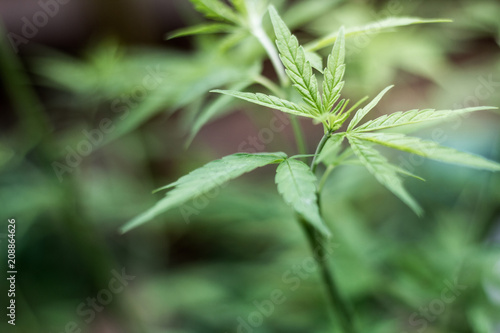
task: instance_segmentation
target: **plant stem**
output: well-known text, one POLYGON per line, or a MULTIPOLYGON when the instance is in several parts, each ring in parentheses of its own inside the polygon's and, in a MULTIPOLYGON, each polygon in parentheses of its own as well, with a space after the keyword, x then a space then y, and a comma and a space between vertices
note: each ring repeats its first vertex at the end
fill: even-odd
POLYGON ((315 154, 315 155, 311 164, 311 170, 314 174, 315 172, 317 167, 317 163, 316 162, 317 158, 323 149, 327 141, 330 137, 332 133, 331 129, 330 131, 329 129, 324 135, 321 140, 317 147, 315 154))
POLYGON ((328 177, 332 171, 333 171, 334 167, 330 165, 323 174, 318 186, 318 193, 321 193, 324 186, 328 178, 328 177))
MULTIPOLYGON (((306 221, 300 217, 300 223, 304 229, 313 252, 318 254, 315 258, 320 267, 323 280, 327 288, 329 298, 335 311, 334 312, 342 329, 346 333, 355 333, 351 313, 342 298, 327 263, 325 250, 322 244, 322 239, 319 235, 315 235, 314 228, 306 221)), ((262 18, 256 15, 252 9, 249 16, 252 33, 260 42, 266 51, 278 75, 282 87, 286 87, 289 83, 283 66, 279 58, 278 52, 262 27, 262 18)), ((291 116, 290 118, 297 145, 299 154, 306 154, 306 149, 305 140, 298 120, 295 116, 291 116)), ((316 150, 311 166, 311 171, 314 173, 317 167, 316 158, 320 154, 332 132, 328 130, 321 140, 316 150)), ((271 86, 268 81, 260 79, 257 82, 266 86, 272 91, 277 90, 273 83, 271 86)))
MULTIPOLYGON (((299 221, 304 230, 312 250, 315 255, 314 257, 320 268, 322 278, 327 290, 328 297, 333 307, 333 312, 341 328, 344 333, 356 333, 356 332, 351 311, 349 307, 342 297, 328 263, 328 255, 330 254, 325 248, 323 244, 329 241, 323 236, 316 232, 314 227, 301 217, 299 221)), ((317 165, 316 163, 316 159, 322 151, 327 141, 334 131, 328 130, 319 143, 317 149, 310 167, 312 172, 315 173, 317 165)), ((318 193, 318 205, 321 213, 321 207, 319 197, 320 193, 318 193)))
POLYGON ((300 218, 300 222, 304 230, 312 250, 315 255, 314 257, 320 268, 322 278, 327 290, 328 297, 333 308, 334 315, 339 325, 344 333, 356 333, 351 311, 347 304, 342 297, 328 264, 328 259, 329 253, 325 250, 324 245, 328 240, 314 230, 311 224, 300 218))

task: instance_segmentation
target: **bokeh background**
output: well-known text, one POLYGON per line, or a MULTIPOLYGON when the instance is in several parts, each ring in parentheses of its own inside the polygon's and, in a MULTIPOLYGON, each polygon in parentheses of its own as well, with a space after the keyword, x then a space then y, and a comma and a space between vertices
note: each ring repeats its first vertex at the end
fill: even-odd
MULTIPOLYGON (((7 218, 17 219, 17 326, 10 326, 2 312, 1 332, 170 332, 332 332, 332 320, 317 269, 307 264, 311 253, 290 209, 282 202, 274 186, 273 167, 263 168, 226 185, 208 202, 198 201, 195 213, 188 218, 176 209, 122 236, 119 227, 155 203, 163 194, 151 192, 213 159, 238 151, 275 117, 272 112, 233 100, 218 104, 207 91, 216 88, 244 88, 258 72, 275 81, 275 74, 259 44, 251 36, 218 34, 165 40, 165 33, 206 21, 186 0, 27 1, 3 0, 0 5, 2 23, 0 113, 0 249, 7 254, 7 218), (279 304, 268 306, 276 290, 282 293, 279 304), (129 279, 118 284, 116 275, 125 272, 129 279)), ((352 304, 362 332, 500 333, 500 175, 422 160, 387 151, 388 157, 425 178, 426 183, 407 178, 406 185, 426 210, 425 218, 418 218, 359 166, 340 167, 328 180, 322 199, 326 220, 334 232, 329 258, 343 294, 352 304)), ((403 27, 395 31, 349 39, 345 95, 352 99, 375 95, 388 84, 396 85, 370 116, 418 108, 446 109, 482 105, 500 106, 500 4, 497 0, 394 1, 282 1, 272 1, 303 43, 346 26, 353 27, 391 16, 417 16, 427 18, 451 18, 455 22, 403 27)), ((430 128, 417 129, 417 135, 454 147, 500 161, 500 113, 489 111, 430 128)), ((297 153, 290 125, 256 150, 297 153)), ((3 310, 7 304, 6 255, 0 257, 0 296, 3 310)), ((320 127, 303 121, 310 152, 322 135, 320 127)))

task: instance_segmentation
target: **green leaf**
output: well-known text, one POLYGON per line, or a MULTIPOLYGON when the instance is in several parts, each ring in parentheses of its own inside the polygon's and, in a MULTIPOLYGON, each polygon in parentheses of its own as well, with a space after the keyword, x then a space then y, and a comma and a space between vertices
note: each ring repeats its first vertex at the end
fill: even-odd
POLYGON ((176 30, 168 35, 167 39, 171 39, 186 36, 202 34, 210 34, 215 33, 230 32, 234 30, 234 26, 228 24, 216 23, 210 23, 208 24, 202 24, 188 27, 182 29, 176 30))
POLYGON ((339 37, 335 43, 331 53, 328 58, 327 65, 324 71, 323 93, 324 113, 329 113, 335 103, 340 97, 340 93, 344 85, 343 78, 345 71, 345 47, 344 30, 342 26, 339 32, 339 37))
POLYGON ((230 0, 230 2, 233 6, 239 13, 243 15, 246 14, 247 10, 245 2, 245 0, 230 0))
POLYGON ((347 132, 349 132, 371 111, 378 103, 388 90, 392 88, 393 86, 391 85, 386 88, 380 93, 367 105, 363 108, 357 111, 350 123, 348 127, 347 132))
POLYGON ((193 171, 171 184, 159 189, 160 190, 175 187, 174 189, 167 193, 165 198, 161 200, 153 207, 130 221, 121 228, 121 232, 126 232, 144 223, 149 221, 158 215, 171 209, 177 207, 210 191, 221 186, 222 184, 243 174, 268 164, 279 163, 286 158, 286 154, 282 153, 261 153, 257 154, 237 153, 209 163, 200 168, 193 171))
POLYGON ((396 172, 401 174, 407 176, 423 181, 425 181, 425 179, 406 170, 398 166, 394 165, 392 165, 396 172))
POLYGON ((323 61, 320 55, 315 52, 305 52, 305 54, 307 61, 311 64, 312 68, 316 69, 318 72, 323 73, 323 61))
POLYGON ((375 131, 400 126, 415 124, 430 121, 444 120, 449 118, 467 113, 484 110, 498 109, 495 107, 483 106, 485 107, 473 107, 455 110, 440 110, 438 111, 433 109, 417 110, 412 110, 404 112, 400 111, 371 120, 361 125, 354 129, 354 132, 358 132, 375 131))
POLYGON ((203 14, 208 18, 216 20, 231 22, 236 24, 240 24, 240 19, 233 9, 226 4, 220 0, 190 0, 193 4, 196 10, 203 14))
MULTIPOLYGON (((106 144, 130 132, 139 126, 155 114, 160 112, 164 112, 168 115, 196 100, 203 97, 209 90, 214 88, 248 80, 249 78, 254 76, 256 72, 260 71, 260 66, 236 65, 230 65, 225 57, 217 57, 217 61, 222 63, 211 62, 207 64, 206 59, 202 59, 191 57, 184 55, 185 61, 179 64, 173 63, 169 71, 168 77, 175 77, 176 81, 169 79, 164 79, 157 88, 149 91, 145 99, 136 105, 126 109, 116 120, 116 129, 106 136, 106 144)), ((125 103, 119 103, 120 108, 125 103)))
POLYGON ((300 106, 289 101, 285 100, 279 98, 274 96, 257 93, 251 93, 235 91, 225 90, 212 90, 211 92, 219 93, 232 96, 241 99, 260 105, 279 110, 283 112, 298 116, 313 118, 316 118, 306 111, 300 106))
POLYGON ((311 64, 307 59, 304 49, 300 46, 296 37, 292 35, 289 29, 279 16, 275 8, 272 5, 269 10, 277 40, 276 44, 280 53, 281 60, 286 69, 287 74, 297 90, 302 96, 305 102, 313 108, 317 114, 321 113, 323 109, 316 76, 313 74, 311 64))
POLYGON ((305 163, 294 159, 287 159, 278 166, 275 180, 280 194, 282 195, 286 203, 290 205, 298 213, 320 232, 327 236, 331 235, 320 214, 317 200, 316 177, 305 163))
POLYGON ((346 133, 338 133, 331 136, 327 141, 322 151, 317 160, 318 163, 323 162, 327 165, 331 165, 334 164, 338 154, 342 146, 342 143, 346 133))
POLYGON ((328 13, 329 13, 332 8, 338 5, 338 1, 326 0, 302 0, 288 3, 286 8, 286 12, 282 13, 282 19, 286 22, 288 27, 292 30, 299 27, 306 26, 319 17, 328 13))
POLYGON ((423 212, 420 206, 406 190, 403 186, 402 180, 397 173, 397 167, 389 163, 386 158, 368 144, 365 143, 356 137, 351 135, 347 135, 348 139, 355 154, 371 174, 383 185, 410 207, 417 215, 421 216, 423 212))
POLYGON ((500 164, 496 162, 486 159, 480 156, 459 151, 448 147, 444 147, 433 141, 423 140, 419 138, 406 136, 402 134, 384 133, 359 133, 352 136, 363 140, 386 146, 392 148, 419 155, 438 161, 461 165, 481 169, 495 171, 500 171, 500 164))
MULTIPOLYGON (((348 28, 345 33, 346 38, 358 35, 366 35, 375 34, 384 31, 391 31, 392 28, 406 26, 415 24, 436 23, 452 22, 451 20, 445 19, 425 19, 413 17, 392 17, 369 23, 365 25, 357 27, 348 28)), ((309 43, 304 47, 308 51, 315 51, 333 44, 338 39, 339 32, 336 32, 309 43)))

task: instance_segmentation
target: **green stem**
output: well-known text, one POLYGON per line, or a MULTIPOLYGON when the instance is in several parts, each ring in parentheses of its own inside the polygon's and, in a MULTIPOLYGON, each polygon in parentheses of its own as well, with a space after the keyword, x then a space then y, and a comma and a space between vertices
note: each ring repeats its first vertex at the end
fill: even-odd
POLYGON ((321 140, 317 147, 315 154, 315 155, 311 164, 311 170, 314 174, 315 172, 317 167, 317 163, 316 162, 317 158, 322 151, 327 141, 330 137, 332 133, 331 129, 330 131, 329 129, 324 135, 321 140))
POLYGON ((324 247, 324 245, 328 240, 323 236, 316 232, 314 227, 302 218, 300 221, 308 240, 313 253, 315 253, 315 259, 320 268, 322 278, 327 290, 327 294, 334 311, 332 311, 339 325, 344 333, 356 333, 354 326, 353 317, 350 309, 342 297, 332 273, 328 265, 328 258, 329 254, 324 247))
POLYGON ((329 166, 328 166, 326 170, 322 176, 318 186, 318 193, 321 193, 324 186, 328 178, 328 177, 333 170, 334 168, 335 167, 331 165, 329 166))
MULTIPOLYGON (((322 245, 328 241, 325 237, 316 232, 314 227, 302 218, 300 218, 300 223, 304 230, 312 250, 315 255, 315 259, 320 268, 322 278, 327 290, 327 294, 331 304, 332 304, 334 315, 341 328, 344 333, 356 333, 351 310, 341 295, 331 270, 328 264, 328 253, 322 245)), ((322 151, 328 139, 330 138, 332 131, 328 130, 319 143, 314 157, 310 167, 312 172, 315 173, 317 165, 316 163, 316 159, 322 151)), ((321 212, 321 207, 319 197, 320 193, 318 193, 318 204, 321 212)))
MULTIPOLYGON (((335 311, 334 312, 340 325, 345 333, 355 333, 351 313, 342 298, 327 263, 325 250, 322 245, 322 239, 319 235, 315 235, 314 228, 304 219, 300 218, 300 223, 304 228, 308 239, 313 251, 318 254, 315 258, 321 268, 322 277, 327 289, 329 297, 335 311)), ((251 11, 249 16, 252 33, 260 42, 266 51, 278 75, 282 87, 286 87, 289 83, 283 66, 279 58, 278 52, 262 27, 262 18, 251 11)), ((299 121, 294 115, 290 117, 299 154, 303 155, 307 153, 303 133, 299 121)), ((311 170, 314 174, 317 166, 316 161, 318 155, 320 154, 332 132, 329 130, 323 137, 318 146, 311 165, 311 170)), ((270 84, 269 80, 259 77, 257 82, 265 86, 272 91, 282 91, 273 84, 270 84)))

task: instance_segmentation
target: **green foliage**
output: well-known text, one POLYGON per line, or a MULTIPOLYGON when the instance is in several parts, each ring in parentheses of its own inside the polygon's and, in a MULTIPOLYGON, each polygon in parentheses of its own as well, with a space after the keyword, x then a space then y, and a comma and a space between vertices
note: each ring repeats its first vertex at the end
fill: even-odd
POLYGON ((352 130, 371 110, 375 107, 388 90, 392 88, 394 86, 390 86, 386 88, 378 95, 367 105, 363 108, 357 111, 353 118, 349 124, 347 130, 348 132, 352 130))
POLYGON ((322 61, 317 59, 318 55, 314 53, 306 53, 294 35, 290 31, 273 6, 269 10, 277 39, 276 44, 280 54, 281 61, 286 69, 286 73, 306 105, 302 107, 290 102, 274 96, 268 96, 261 94, 244 93, 235 91, 227 91, 215 90, 214 92, 223 93, 261 105, 277 109, 290 114, 312 118, 316 121, 325 124, 326 128, 330 129, 334 127, 339 128, 350 113, 341 114, 347 104, 345 101, 337 104, 337 108, 331 110, 339 99, 344 84, 342 80, 345 70, 345 42, 343 36, 336 42, 327 62, 327 66, 324 70, 323 94, 320 94, 317 79, 313 72, 310 59, 314 62, 316 68, 321 66, 322 61))
POLYGON ((500 164, 486 159, 482 157, 458 151, 451 148, 441 146, 435 142, 423 140, 419 138, 409 137, 402 134, 386 133, 361 133, 359 134, 351 134, 347 137, 354 138, 363 140, 396 149, 419 155, 439 161, 461 165, 481 169, 493 171, 500 171, 500 164))
POLYGON ((325 235, 330 236, 330 232, 326 226, 320 214, 318 204, 318 199, 316 189, 316 177, 311 171, 309 167, 304 163, 295 159, 285 159, 278 167, 275 180, 279 192, 290 206, 294 208, 297 213, 301 215, 319 231, 325 235))
POLYGON ((235 23, 239 23, 240 19, 238 15, 234 10, 221 0, 190 0, 198 11, 204 14, 208 18, 216 20, 225 21, 235 23))
POLYGON ((220 187, 223 183, 240 176, 255 169, 269 164, 278 163, 285 159, 286 155, 282 153, 273 153, 247 154, 239 153, 227 156, 219 160, 213 161, 181 178, 175 182, 159 189, 160 190, 167 189, 173 187, 175 188, 168 192, 165 198, 161 200, 153 207, 129 222, 122 228, 122 232, 126 232, 142 224, 151 220, 159 214, 179 206, 208 192, 213 189, 220 187))
POLYGON ((178 30, 173 32, 168 35, 168 39, 172 39, 175 38, 201 34, 221 33, 222 32, 230 32, 234 30, 233 26, 228 24, 212 23, 207 24, 202 24, 178 30))
MULTIPOLYGON (((334 44, 323 73, 323 92, 320 93, 318 83, 309 59, 314 59, 315 67, 319 67, 322 62, 315 53, 307 53, 279 15, 274 7, 270 5, 269 12, 274 29, 279 56, 286 70, 287 75, 306 105, 302 106, 285 99, 260 93, 241 92, 236 90, 212 90, 212 92, 234 97, 296 116, 312 118, 315 122, 323 123, 325 132, 324 143, 319 145, 317 160, 313 160, 312 171, 320 161, 332 167, 341 163, 356 163, 348 157, 353 153, 375 178, 409 206, 418 215, 422 215, 422 209, 404 188, 400 174, 422 179, 408 171, 389 163, 372 145, 377 144, 416 154, 433 159, 477 168, 498 171, 500 167, 498 163, 473 155, 442 147, 436 143, 398 134, 365 133, 394 127, 441 120, 471 112, 491 109, 491 107, 476 107, 457 110, 414 110, 386 115, 358 126, 361 121, 380 101, 392 86, 387 87, 365 106, 357 111, 350 122, 345 133, 331 134, 342 126, 352 111, 364 101, 363 99, 345 113, 348 102, 344 99, 339 101, 344 83, 343 78, 345 71, 345 47, 344 28, 340 29, 337 35, 322 39, 309 49, 313 50, 331 42, 334 44), (346 149, 342 152, 343 137, 347 137, 352 149, 346 149)), ((278 169, 276 180, 279 190, 286 202, 294 206, 295 210, 323 234, 329 234, 322 220, 316 201, 315 176, 304 163, 293 160, 285 160, 278 169)), ((377 24, 349 30, 347 34, 371 33, 398 26, 430 22, 445 22, 446 20, 424 20, 412 18, 385 19, 377 24)), ((158 213, 178 204, 174 200, 176 192, 171 195, 164 199, 164 203, 139 218, 141 224, 158 213)), ((212 18, 216 18, 215 12, 222 13, 222 8, 229 10, 226 5, 212 4, 218 11, 208 11, 204 6, 209 2, 198 2, 198 9, 212 18)), ((194 173, 201 176, 204 171, 203 167, 194 173)), ((138 225, 137 220, 130 225, 138 225)))
POLYGON ((327 165, 332 165, 336 162, 336 158, 342 147, 342 143, 346 135, 342 133, 338 133, 331 136, 326 143, 322 151, 319 156, 317 161, 318 163, 323 162, 327 165))
POLYGON ((302 107, 292 102, 285 100, 279 98, 274 96, 257 93, 258 94, 235 91, 214 90, 211 92, 219 93, 231 96, 251 102, 260 105, 279 110, 283 112, 298 116, 300 116, 312 118, 316 118, 316 116, 309 113, 302 107))
MULTIPOLYGON (((451 20, 445 19, 426 19, 410 17, 391 17, 385 19, 367 24, 362 26, 350 28, 346 30, 345 35, 348 37, 367 34, 373 34, 385 31, 391 31, 393 28, 417 24, 436 23, 452 22, 451 20)), ((305 49, 309 51, 315 51, 331 45, 339 38, 341 31, 333 33, 332 34, 321 38, 306 45, 305 49)))
POLYGON ((344 85, 343 79, 345 71, 345 46, 344 31, 342 27, 339 33, 339 37, 335 43, 331 53, 328 57, 327 66, 324 71, 324 80, 323 84, 324 100, 324 113, 330 112, 334 105, 340 97, 341 91, 344 85))
MULTIPOLYGON (((23 215, 19 232, 22 256, 33 262, 25 264, 26 276, 35 276, 44 260, 54 256, 44 249, 54 249, 54 255, 67 254, 53 271, 64 268, 64 274, 54 274, 53 286, 41 288, 44 301, 39 307, 45 314, 67 309, 75 294, 49 299, 69 281, 82 280, 65 268, 80 264, 80 257, 102 270, 118 263, 102 264, 107 253, 93 250, 105 236, 104 248, 115 244, 117 253, 127 253, 127 267, 141 271, 140 283, 134 283, 131 299, 138 296, 149 306, 143 313, 147 331, 204 332, 233 332, 239 318, 255 312, 254 300, 269 299, 268 291, 280 288, 287 298, 262 325, 262 330, 287 331, 338 332, 326 310, 325 289, 318 283, 321 274, 299 271, 305 255, 300 230, 289 224, 298 217, 335 251, 320 264, 322 274, 328 274, 327 265, 334 265, 340 294, 347 300, 354 299, 358 329, 362 332, 399 332, 417 330, 408 319, 442 294, 445 280, 465 282, 467 289, 434 321, 426 321, 430 332, 493 332, 498 325, 498 305, 489 300, 498 292, 498 249, 493 248, 491 234, 498 215, 499 175, 429 163, 415 165, 400 152, 479 169, 499 171, 499 163, 400 133, 438 123, 463 126, 455 133, 446 133, 450 145, 498 160, 496 114, 468 115, 494 107, 459 107, 455 110, 426 109, 394 112, 375 118, 372 112, 389 88, 369 102, 348 100, 385 87, 401 72, 418 82, 416 91, 411 80, 397 91, 400 96, 415 95, 397 102, 400 106, 412 102, 446 106, 475 103, 498 106, 498 56, 487 47, 481 55, 467 51, 467 45, 483 45, 499 36, 498 4, 481 1, 458 8, 452 13, 457 23, 439 31, 416 28, 395 34, 374 35, 400 26, 444 21, 404 17, 389 18, 365 25, 382 7, 383 1, 374 8, 364 4, 326 0, 200 0, 191 2, 206 17, 213 20, 170 33, 170 38, 194 35, 190 52, 173 51, 168 41, 162 49, 126 48, 110 42, 94 47, 83 60, 50 53, 32 63, 37 79, 52 88, 41 106, 56 96, 54 118, 49 110, 54 136, 38 144, 37 117, 31 117, 34 131, 6 131, 7 139, 0 144, 1 196, 9 215, 23 215), (228 118, 203 132, 188 150, 183 150, 178 138, 186 134, 190 143, 205 125, 230 112, 245 109, 245 101, 288 114, 279 119, 305 117, 320 127, 307 127, 307 140, 313 137, 312 129, 324 135, 316 154, 292 148, 288 127, 283 137, 267 144, 267 149, 284 153, 233 154, 195 169, 221 151, 237 147, 244 132, 236 129, 235 118, 228 118), (113 118, 113 130, 93 147, 94 152, 64 176, 64 184, 58 184, 51 169, 38 160, 51 161, 68 153, 63 147, 82 148, 83 128, 97 141, 96 123, 105 117, 113 118), (275 184, 240 181, 218 191, 229 180, 267 164, 276 164, 275 184), (122 228, 124 232, 160 216, 170 223, 152 224, 122 238, 113 236, 119 223, 144 211, 122 228), (197 223, 183 224, 178 213, 216 193, 217 197, 191 218, 197 223), (196 169, 160 190, 169 190, 160 201, 148 194, 155 184, 171 177, 173 168, 179 174, 196 169), (162 81, 151 90, 143 84, 150 68, 160 68, 162 81), (110 106, 123 96, 131 97, 126 113, 118 113, 110 106), (87 245, 73 252, 54 241, 65 226, 63 243, 87 245), (215 136, 228 138, 223 147, 210 148, 215 136), (292 32, 296 30, 310 43, 302 46, 292 32), (455 62, 457 49, 472 61, 455 62), (286 278, 300 278, 300 289, 286 282, 286 278), (422 208, 409 192, 416 196, 429 213, 422 219, 422 208), (266 60, 270 60, 277 75, 269 74, 266 60), (397 200, 389 200, 393 194, 413 210, 415 215, 397 200), (307 304, 310 311, 296 312, 299 305, 307 304), (384 311, 374 311, 373 304, 384 304, 384 311), (405 176, 423 180, 428 183, 413 182, 405 176), (270 2, 279 9, 267 11, 270 2), (490 79, 491 86, 477 86, 490 79), (156 268, 168 266, 168 273, 156 268), (174 318, 195 318, 180 322, 174 318)), ((257 124, 267 124, 270 114, 259 112, 246 114, 257 124)), ((421 7, 439 17, 446 6, 429 3, 421 7)), ((110 277, 97 274, 88 278, 105 286, 110 277)), ((27 86, 23 80, 12 88, 14 95, 27 86)), ((296 139, 300 142, 300 124, 294 123, 296 139)), ((9 71, 2 67, 1 75, 8 78, 9 71)), ((20 125, 27 118, 19 114, 20 125)), ((423 132, 414 136, 430 137, 423 132)))
POLYGON ((312 68, 310 63, 306 58, 305 50, 300 46, 296 37, 292 35, 289 29, 279 16, 275 8, 271 6, 269 10, 277 40, 276 44, 280 53, 280 57, 286 69, 286 72, 297 90, 302 96, 304 100, 312 109, 312 114, 319 115, 323 109, 323 106, 318 88, 318 83, 316 77, 312 72, 312 68))
POLYGON ((399 111, 388 115, 384 115, 373 120, 371 120, 357 127, 354 131, 355 132, 376 131, 401 126, 416 124, 424 122, 430 122, 435 123, 435 121, 444 120, 448 120, 453 117, 457 117, 467 113, 478 111, 497 109, 496 107, 471 107, 467 108, 454 110, 441 110, 437 111, 433 109, 417 110, 412 110, 404 112, 399 111))
POLYGON ((401 179, 397 174, 395 167, 390 164, 379 152, 357 138, 356 137, 348 136, 349 141, 353 150, 356 155, 367 169, 380 183, 386 187, 411 208, 418 215, 422 215, 423 211, 416 201, 412 198, 404 188, 401 179))

